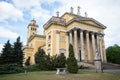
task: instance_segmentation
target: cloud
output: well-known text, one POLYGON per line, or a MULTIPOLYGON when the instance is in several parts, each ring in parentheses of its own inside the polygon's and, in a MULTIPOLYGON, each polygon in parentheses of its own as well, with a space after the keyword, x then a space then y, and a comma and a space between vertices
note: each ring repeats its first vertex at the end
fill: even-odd
POLYGON ((0 37, 3 38, 7 38, 14 39, 18 37, 19 35, 17 33, 13 32, 10 30, 3 27, 0 27, 0 37))
MULTIPOLYGON (((17 20, 22 18, 23 17, 23 13, 25 10, 24 16, 29 15, 26 13, 29 13, 31 18, 34 18, 38 21, 36 22, 42 23, 40 22, 44 23, 49 20, 49 18, 53 16, 54 15, 56 15, 56 11, 59 11, 61 16, 63 14, 66 12, 70 12, 70 8, 71 6, 74 8, 74 12, 76 15, 77 11, 77 6, 79 6, 81 7, 80 12, 81 10, 81 15, 84 16, 84 12, 87 11, 88 15, 88 17, 91 17, 95 19, 104 24, 108 28, 105 31, 105 39, 106 47, 107 47, 114 44, 119 44, 120 46, 120 36, 118 35, 119 33, 120 28, 119 25, 120 13, 119 9, 120 5, 120 0, 115 0, 117 1, 111 0, 78 0, 45 0, 12 0, 13 3, 14 4, 1 1, 0 4, 0 21, 6 20, 8 19, 17 20), (48 6, 53 6, 52 4, 56 2, 56 1, 60 3, 61 5, 58 6, 53 8, 54 9, 48 10, 51 8, 46 9, 42 7, 42 4, 50 5, 48 6)), ((8 30, 11 32, 13 31, 8 30)))
POLYGON ((12 4, 5 2, 1 1, 0 4, 0 14, 1 18, 0 16, 0 22, 4 22, 5 20, 10 19, 16 21, 19 19, 23 20, 21 19, 23 19, 23 14, 19 9, 15 8, 12 4))
POLYGON ((42 23, 44 21, 45 22, 51 17, 50 14, 50 12, 41 8, 42 7, 36 7, 32 9, 31 10, 31 16, 36 19, 41 21, 42 23))
POLYGON ((23 9, 31 9, 32 7, 39 6, 41 1, 43 0, 13 0, 14 5, 18 8, 23 9))
POLYGON ((3 46, 3 44, 0 44, 0 53, 1 53, 3 46))

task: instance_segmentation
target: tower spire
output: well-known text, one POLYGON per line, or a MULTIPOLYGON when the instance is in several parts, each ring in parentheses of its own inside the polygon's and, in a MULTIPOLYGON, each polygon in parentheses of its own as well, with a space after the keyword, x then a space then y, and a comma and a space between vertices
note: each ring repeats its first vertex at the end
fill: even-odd
POLYGON ((77 15, 80 15, 80 6, 78 6, 78 10, 77 15))
POLYGON ((70 13, 73 14, 73 7, 70 8, 70 13))

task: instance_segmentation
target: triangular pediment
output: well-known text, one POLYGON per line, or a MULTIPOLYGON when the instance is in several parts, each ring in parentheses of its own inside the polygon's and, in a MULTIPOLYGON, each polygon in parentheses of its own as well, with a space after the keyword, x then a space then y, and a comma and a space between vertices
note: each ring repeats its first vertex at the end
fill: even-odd
POLYGON ((87 19, 89 20, 81 20, 84 22, 91 25, 99 26, 105 28, 107 27, 105 26, 99 22, 92 18, 87 19))

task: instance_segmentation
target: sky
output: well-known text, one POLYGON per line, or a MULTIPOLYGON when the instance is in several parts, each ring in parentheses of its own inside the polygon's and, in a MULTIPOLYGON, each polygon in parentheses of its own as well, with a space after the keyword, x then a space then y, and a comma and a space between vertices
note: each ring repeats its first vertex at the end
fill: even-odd
POLYGON ((58 11, 60 12, 60 16, 66 12, 70 12, 70 8, 71 6, 74 8, 73 11, 76 15, 77 13, 77 7, 79 6, 81 7, 80 12, 81 12, 81 16, 84 16, 84 13, 87 12, 88 16, 88 17, 93 18, 105 25, 107 27, 105 30, 105 46, 106 48, 115 44, 116 44, 120 45, 120 37, 119 33, 120 29, 120 0, 0 0, 0 53, 2 49, 4 44, 8 41, 6 40, 10 40, 11 43, 15 42, 17 37, 20 36, 23 44, 24 45, 26 44, 27 34, 27 27, 31 20, 33 19, 37 20, 36 21, 39 26, 39 34, 43 35, 43 24, 45 24, 52 16, 56 16, 56 12, 58 11))

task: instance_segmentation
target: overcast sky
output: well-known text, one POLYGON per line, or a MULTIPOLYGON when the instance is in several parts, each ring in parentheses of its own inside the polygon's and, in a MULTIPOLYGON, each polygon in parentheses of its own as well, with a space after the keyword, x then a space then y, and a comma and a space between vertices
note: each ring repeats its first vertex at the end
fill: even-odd
POLYGON ((34 19, 36 20, 38 25, 39 25, 39 34, 43 34, 43 24, 47 21, 53 16, 56 16, 56 11, 59 11, 61 15, 66 12, 70 12, 70 9, 71 5, 74 9, 74 12, 76 15, 77 11, 77 7, 80 6, 81 8, 81 15, 84 16, 84 13, 87 12, 89 17, 93 18, 105 25, 107 28, 105 31, 105 44, 106 48, 109 46, 116 44, 120 45, 120 37, 119 33, 120 29, 120 0, 0 0, 0 51, 1 51, 4 44, 8 39, 12 43, 15 41, 18 36, 20 36, 23 43, 25 46, 27 35, 27 27, 30 21, 30 20, 34 19))

